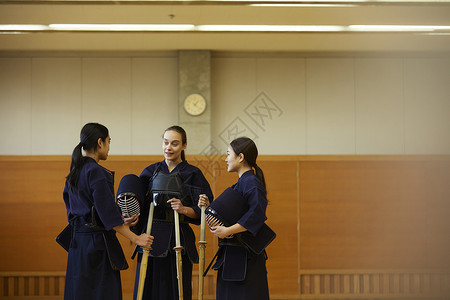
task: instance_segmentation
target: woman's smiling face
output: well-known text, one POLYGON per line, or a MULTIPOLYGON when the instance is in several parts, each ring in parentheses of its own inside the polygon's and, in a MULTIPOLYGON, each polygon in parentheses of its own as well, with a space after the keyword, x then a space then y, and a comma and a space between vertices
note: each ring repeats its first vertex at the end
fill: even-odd
POLYGON ((164 133, 163 140, 163 151, 165 159, 168 160, 175 162, 181 161, 181 152, 186 149, 187 144, 182 145, 184 144, 182 142, 182 138, 181 134, 173 130, 169 130, 164 133))
POLYGON ((240 165, 240 156, 235 153, 231 146, 229 146, 227 150, 227 156, 225 160, 227 164, 227 171, 230 172, 236 172, 238 169, 240 165))

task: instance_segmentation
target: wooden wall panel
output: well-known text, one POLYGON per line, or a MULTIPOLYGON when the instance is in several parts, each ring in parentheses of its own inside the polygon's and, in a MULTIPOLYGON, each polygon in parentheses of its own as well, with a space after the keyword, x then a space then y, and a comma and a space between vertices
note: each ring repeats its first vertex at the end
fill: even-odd
MULTIPOLYGON (((383 297, 392 294, 373 290, 391 288, 394 295, 402 295, 403 290, 420 292, 425 285, 428 290, 442 289, 450 280, 450 219, 448 215, 450 208, 450 156, 261 156, 259 164, 265 173, 268 189, 269 206, 267 211, 268 223, 277 233, 277 237, 267 250, 269 256, 268 265, 269 287, 273 299, 322 298, 328 295, 336 296, 378 293, 383 297)), ((0 156, 0 209, 3 213, 0 223, 0 272, 64 272, 66 265, 67 253, 55 242, 54 238, 67 223, 62 195, 64 181, 70 162, 69 156, 0 156)), ((216 197, 226 188, 237 181, 237 175, 226 171, 222 157, 187 157, 191 163, 200 167, 210 183, 216 197)), ((160 156, 112 156, 102 165, 116 172, 116 190, 122 176, 131 173, 138 174, 148 165, 160 160, 160 156)), ((122 272, 123 289, 126 300, 132 294, 136 263, 129 258, 130 269, 122 272)), ((217 241, 207 232, 206 260, 210 260, 217 249, 217 241)), ((128 240, 119 237, 128 258, 134 247, 128 240)), ((206 283, 210 295, 214 294, 214 271, 206 283)), ((5 279, 3 287, 7 286, 10 279, 5 279)), ((199 229, 196 225, 194 230, 198 236, 199 229)))
POLYGON ((298 221, 298 207, 297 170, 298 162, 286 161, 275 162, 269 161, 258 163, 265 173, 265 178, 267 187, 269 203, 267 209, 267 224, 277 233, 277 237, 267 249, 268 256, 267 267, 270 270, 268 274, 269 288, 271 294, 294 294, 298 293, 298 284, 297 280, 298 268, 298 259, 299 247, 298 240, 299 234, 297 225, 298 221), (272 171, 277 169, 277 173, 272 171))
POLYGON ((302 162, 300 168, 300 205, 301 267, 305 269, 326 269, 361 268, 366 269, 439 268, 444 262, 446 267, 450 267, 449 262, 443 252, 445 248, 449 254, 449 237, 444 234, 450 227, 450 221, 441 213, 450 211, 450 204, 444 200, 450 189, 443 186, 436 187, 436 179, 444 177, 450 178, 447 169, 449 165, 435 162, 411 161, 376 161, 330 162, 302 162), (441 176, 431 175, 436 173, 441 176))

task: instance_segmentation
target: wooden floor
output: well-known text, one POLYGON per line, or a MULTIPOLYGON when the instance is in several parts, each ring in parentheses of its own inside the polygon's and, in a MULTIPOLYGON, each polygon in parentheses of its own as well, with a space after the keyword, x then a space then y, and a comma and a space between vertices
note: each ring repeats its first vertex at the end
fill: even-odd
MULTIPOLYGON (((363 272, 355 270, 346 274, 342 272, 329 270, 328 272, 323 271, 310 272, 301 276, 301 290, 300 295, 293 295, 271 294, 271 299, 275 300, 290 299, 425 299, 449 299, 450 293, 450 273, 436 272, 424 273, 420 271, 408 273, 402 272, 393 272, 387 275, 385 271, 375 272, 363 272)), ((63 299, 65 273, 61 272, 0 272, 0 299, 63 299)), ((212 290, 215 280, 215 274, 205 277, 206 288, 203 299, 215 299, 215 294, 212 290)), ((197 299, 198 284, 197 277, 194 273, 193 280, 193 299, 197 299)), ((132 300, 132 293, 123 293, 124 300, 132 300)))

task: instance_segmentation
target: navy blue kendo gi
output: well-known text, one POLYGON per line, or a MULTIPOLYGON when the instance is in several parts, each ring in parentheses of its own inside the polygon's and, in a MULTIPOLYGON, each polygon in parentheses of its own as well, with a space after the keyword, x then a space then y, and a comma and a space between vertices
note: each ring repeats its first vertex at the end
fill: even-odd
MULTIPOLYGON (((269 299, 266 264, 267 256, 265 250, 258 255, 249 251, 238 242, 235 237, 230 239, 219 239, 219 248, 217 260, 212 269, 218 270, 217 279, 216 300, 234 300, 238 299, 243 300, 252 300, 256 299, 261 300, 269 299)), ((266 219, 266 210, 267 204, 266 191, 260 180, 255 176, 253 170, 250 170, 241 175, 236 184, 231 187, 236 191, 239 192, 246 201, 248 209, 237 222, 237 223, 246 228, 249 233, 255 235, 263 225, 266 219)))
POLYGON ((112 228, 123 224, 120 211, 115 202, 114 191, 114 173, 100 166, 93 158, 83 157, 84 163, 80 175, 76 192, 72 192, 66 180, 63 196, 67 212, 67 218, 73 229, 73 235, 68 254, 64 298, 66 300, 117 300, 122 299, 122 293, 120 275, 120 270, 128 267, 120 244, 112 228), (95 209, 96 220, 92 219, 93 205, 95 209), (92 225, 96 222, 97 226, 92 225))
MULTIPOLYGON (((143 299, 178 300, 178 288, 176 266, 176 255, 173 249, 175 242, 173 211, 166 202, 173 196, 167 196, 160 199, 154 209, 154 213, 151 234, 155 238, 149 257, 143 295, 143 299)), ((182 195, 180 199, 184 206, 191 207, 199 216, 201 212, 197 205, 200 194, 206 194, 210 202, 213 201, 213 195, 209 184, 200 169, 184 161, 180 163, 170 173, 165 160, 151 165, 144 169, 140 176, 145 186, 147 186, 148 196, 142 208, 138 223, 132 230, 138 233, 145 232, 148 218, 149 206, 153 199, 152 184, 158 172, 179 176, 181 180, 182 195)), ((200 219, 193 219, 180 214, 180 236, 182 249, 183 285, 183 295, 185 300, 190 300, 192 296, 192 264, 199 262, 194 233, 189 223, 200 225, 200 219)), ((142 255, 142 249, 139 250, 134 293, 134 298, 136 300, 142 255)))

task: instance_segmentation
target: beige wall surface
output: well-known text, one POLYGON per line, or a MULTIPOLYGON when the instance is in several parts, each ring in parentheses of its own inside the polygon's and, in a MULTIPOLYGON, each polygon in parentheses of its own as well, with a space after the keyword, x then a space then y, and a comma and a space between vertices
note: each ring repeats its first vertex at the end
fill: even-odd
MULTIPOLYGON (((212 55, 211 68, 211 145, 204 145, 205 149, 211 147, 221 154, 225 152, 227 142, 239 135, 246 135, 255 139, 262 154, 284 155, 299 154, 450 154, 450 119, 447 114, 450 110, 450 59, 446 57, 377 56, 313 57, 298 55, 255 54, 235 55, 212 55)), ((0 57, 0 155, 48 155, 69 154, 77 143, 80 129, 85 122, 95 121, 105 124, 111 131, 112 143, 111 154, 132 155, 161 153, 160 137, 165 128, 178 122, 177 83, 177 56, 171 52, 147 56, 122 56, 105 53, 101 56, 0 57)), ((190 144, 204 141, 187 139, 190 144)))
POLYGON ((0 154, 69 154, 79 141, 79 133, 82 125, 88 122, 101 122, 109 128, 112 139, 111 154, 128 154, 160 153, 160 136, 165 128, 177 122, 177 105, 176 101, 177 67, 176 60, 172 57, 150 58, 125 58, 121 57, 83 58, 45 57, 47 58, 0 58, 0 137, 4 140, 0 147, 0 154))

